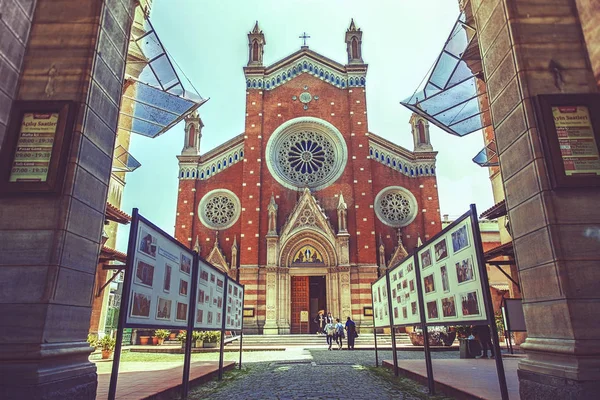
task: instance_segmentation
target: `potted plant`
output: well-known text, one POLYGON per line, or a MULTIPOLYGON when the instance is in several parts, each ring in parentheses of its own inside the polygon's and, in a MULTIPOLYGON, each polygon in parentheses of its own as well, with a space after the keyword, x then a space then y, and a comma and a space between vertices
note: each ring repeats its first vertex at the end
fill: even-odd
POLYGON ((204 347, 203 346, 203 333, 200 331, 193 331, 192 336, 192 346, 198 348, 204 347))
POLYGON ((97 345, 101 348, 102 352, 102 359, 109 359, 114 349, 116 344, 116 340, 110 336, 106 335, 99 340, 98 339, 97 345))
POLYGON ((179 331, 181 332, 177 335, 176 339, 181 343, 181 347, 184 348, 185 348, 186 336, 186 331, 179 331))
POLYGON ((161 345, 163 344, 165 339, 170 336, 170 331, 165 329, 159 329, 154 332, 154 336, 156 337, 158 341, 157 345, 161 345))
POLYGON ((150 337, 151 336, 141 336, 139 337, 140 343, 140 345, 148 345, 148 344, 150 337))
POLYGON ((87 341, 90 345, 92 347, 97 348, 98 346, 98 335, 96 334, 90 334, 92 333, 88 334, 87 341))
POLYGON ((216 331, 206 331, 202 333, 203 343, 203 347, 208 348, 216 348, 220 340, 220 332, 216 331))

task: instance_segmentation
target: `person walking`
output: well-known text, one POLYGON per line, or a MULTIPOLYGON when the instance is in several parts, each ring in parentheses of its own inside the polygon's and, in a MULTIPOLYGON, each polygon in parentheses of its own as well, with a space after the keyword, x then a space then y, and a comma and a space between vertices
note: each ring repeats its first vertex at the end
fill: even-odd
POLYGON ((334 337, 335 333, 335 325, 331 322, 327 322, 327 323, 324 328, 324 330, 326 334, 326 339, 328 346, 328 350, 331 350, 334 337))
POLYGON ((346 322, 345 327, 347 334, 347 345, 349 350, 354 350, 354 347, 355 339, 358 335, 356 331, 356 327, 355 323, 351 318, 349 315, 346 322))
POLYGON ((491 342, 491 335, 490 330, 488 325, 478 325, 473 328, 473 333, 480 343, 482 348, 482 354, 479 358, 488 358, 487 353, 488 349, 490 350, 491 358, 495 358, 494 348, 491 342))
POLYGON ((344 332, 344 325, 340 322, 339 318, 336 318, 335 331, 335 340, 338 345, 338 349, 341 350, 343 346, 344 332))

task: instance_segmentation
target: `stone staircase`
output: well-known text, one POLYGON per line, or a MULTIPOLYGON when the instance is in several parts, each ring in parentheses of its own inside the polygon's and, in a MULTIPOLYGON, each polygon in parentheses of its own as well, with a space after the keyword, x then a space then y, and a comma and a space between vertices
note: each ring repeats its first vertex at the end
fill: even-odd
MULTIPOLYGON (((326 339, 324 335, 308 334, 278 335, 253 335, 247 334, 243 336, 243 347, 285 347, 289 346, 308 347, 321 347, 326 345, 326 339)), ((374 348, 375 343, 373 334, 360 334, 355 341, 355 346, 360 347, 370 347, 374 348)), ((377 346, 391 348, 391 335, 377 334, 377 346)), ((411 345, 410 339, 406 333, 396 334, 396 341, 397 345, 411 345)))

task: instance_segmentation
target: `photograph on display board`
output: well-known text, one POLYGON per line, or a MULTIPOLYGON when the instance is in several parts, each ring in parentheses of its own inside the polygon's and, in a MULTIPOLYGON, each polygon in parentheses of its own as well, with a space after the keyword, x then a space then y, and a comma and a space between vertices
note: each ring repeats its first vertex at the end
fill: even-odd
POLYGON ((141 229, 141 233, 139 237, 139 251, 152 258, 156 258, 157 246, 157 238, 144 229, 141 229))
POLYGON ((198 288, 197 302, 201 304, 202 303, 204 302, 205 294, 205 293, 204 289, 198 288))
POLYGON ((445 238, 438 242, 434 245, 435 254, 435 258, 436 262, 438 262, 448 257, 448 252, 447 247, 446 240, 445 238))
POLYGON ((435 292, 434 274, 431 274, 426 276, 423 279, 425 293, 430 293, 435 292))
POLYGON ((171 318, 172 300, 163 298, 162 297, 158 297, 157 307, 156 314, 156 319, 161 320, 170 320, 171 318))
POLYGON ((217 279, 216 283, 217 285, 217 290, 219 291, 223 291, 224 287, 224 281, 222 279, 218 278, 217 279))
POLYGON ((395 288, 393 289, 392 290, 392 297, 395 298, 397 297, 397 289, 395 288))
POLYGON ((232 295, 232 291, 233 287, 234 286, 230 285, 228 287, 228 295, 230 296, 232 295))
POLYGON ((134 283, 144 286, 151 287, 153 286, 153 282, 154 272, 155 267, 154 266, 140 260, 138 260, 137 265, 134 283))
POLYGON ((394 307, 394 318, 396 319, 400 318, 399 317, 398 307, 394 307))
POLYGON ((457 280, 459 284, 475 280, 475 275, 473 263, 471 257, 470 257, 456 263, 457 280))
POLYGON ((163 284, 163 291, 168 293, 169 291, 170 293, 171 282, 172 266, 168 264, 165 264, 165 268, 163 284))
POLYGON ((180 280, 179 291, 179 295, 188 297, 187 296, 188 294, 188 281, 181 279, 180 280))
POLYGON ((452 242, 453 252, 456 253, 460 251, 469 246, 469 241, 467 229, 467 225, 462 225, 459 229, 455 231, 451 234, 452 242))
POLYGON ((216 324, 219 325, 221 324, 221 314, 222 313, 218 312, 216 314, 216 324))
POLYGON ((427 302, 426 307, 427 311, 428 319, 437 319, 439 318, 437 301, 433 301, 427 302))
POLYGON ((202 324, 203 320, 203 311, 204 310, 200 309, 196 311, 196 321, 194 321, 198 324, 202 324))
POLYGON ((412 302, 411 303, 411 311, 412 315, 417 315, 417 303, 418 302, 414 301, 412 302))
POLYGON ((177 302, 176 319, 176 320, 183 321, 187 320, 188 304, 184 303, 177 302))
POLYGON ((405 269, 401 268, 398 273, 398 279, 402 279, 404 276, 404 270, 405 269))
POLYGON ((404 319, 407 319, 408 318, 407 307, 402 307, 402 314, 404 319))
POLYGON ((402 282, 402 289, 407 289, 407 281, 405 278, 402 282))
POLYGON ((204 270, 206 269, 201 268, 199 274, 199 283, 206 286, 207 284, 208 286, 209 275, 208 271, 204 270))
POLYGON ((150 316, 151 300, 151 296, 143 293, 133 292, 131 312, 130 316, 138 318, 149 318, 150 316))
POLYGON ((392 273, 391 281, 394 282, 397 280, 397 275, 395 272, 393 275, 392 273))
POLYGON ((213 313, 212 311, 208 311, 207 316, 207 324, 212 325, 213 323, 213 313))
POLYGON ((451 297, 443 298, 441 299, 442 307, 442 313, 443 317, 456 317, 456 311, 455 300, 454 296, 449 296, 451 297))
POLYGON ((471 292, 464 293, 460 295, 461 300, 462 316, 475 316, 480 315, 480 307, 476 290, 471 292))
POLYGON ((216 278, 215 274, 211 273, 210 274, 210 283, 214 283, 212 284, 216 283, 216 278))
POLYGON ((410 280, 409 283, 410 292, 414 292, 415 290, 414 280, 410 280))
POLYGON ((408 264, 407 268, 407 272, 412 272, 414 269, 413 263, 412 262, 408 264))
POLYGON ((444 265, 440 267, 440 272, 442 284, 442 289, 445 293, 446 292, 450 291, 449 279, 447 269, 448 268, 444 265))
POLYGON ((431 250, 429 249, 426 250, 420 254, 421 268, 421 269, 425 269, 431 266, 432 264, 431 250))
POLYGON ((187 255, 183 253, 181 253, 180 262, 180 271, 190 276, 192 263, 192 258, 187 255))

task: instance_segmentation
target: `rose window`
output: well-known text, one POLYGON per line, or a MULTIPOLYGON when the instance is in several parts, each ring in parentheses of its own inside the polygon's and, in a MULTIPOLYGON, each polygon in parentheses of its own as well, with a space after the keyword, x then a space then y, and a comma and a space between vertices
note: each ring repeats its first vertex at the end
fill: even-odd
POLYGON ((378 217, 384 224, 394 227, 402 227, 411 223, 416 216, 417 208, 416 198, 407 190, 401 187, 389 187, 384 189, 376 196, 375 203, 376 205, 375 210, 378 217))
POLYGON ((233 225, 238 220, 240 208, 239 199, 232 192, 223 189, 219 189, 206 194, 201 201, 199 207, 199 215, 202 223, 209 228, 218 229, 225 229, 233 225))
POLYGON ((345 143, 338 131, 331 125, 323 121, 312 118, 304 118, 290 121, 274 132, 267 146, 268 166, 273 176, 286 187, 299 190, 306 187, 317 190, 326 187, 340 176, 347 159, 345 143))

